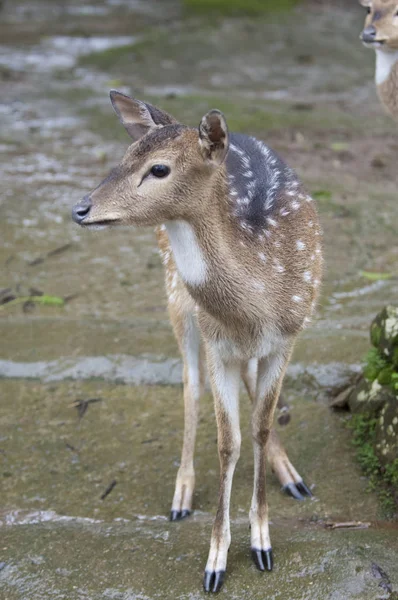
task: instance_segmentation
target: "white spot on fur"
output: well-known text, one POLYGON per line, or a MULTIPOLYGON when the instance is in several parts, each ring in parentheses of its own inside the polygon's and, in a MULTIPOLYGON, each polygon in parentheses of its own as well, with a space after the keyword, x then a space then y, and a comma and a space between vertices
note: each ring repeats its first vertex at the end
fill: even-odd
POLYGON ((191 225, 185 221, 170 221, 166 223, 166 228, 169 238, 178 270, 183 280, 189 285, 196 286, 203 284, 207 276, 207 266, 201 249, 198 243, 196 235, 191 225))
POLYGON ((312 275, 310 271, 305 271, 303 275, 303 279, 308 283, 311 283, 312 279, 312 275))
POLYGON ((297 295, 293 295, 292 298, 293 301, 297 303, 299 303, 303 301, 302 297, 297 295))
POLYGON ((284 266, 276 259, 274 259, 274 263, 273 268, 279 273, 283 273, 285 270, 284 266))
POLYGON ((258 255, 260 259, 264 262, 266 262, 266 257, 264 253, 260 252, 259 251, 258 255))
POLYGON ((277 222, 273 219, 269 217, 268 216, 267 221, 271 226, 276 227, 277 227, 277 222))
POLYGON ((252 281, 252 285, 254 289, 261 291, 264 291, 265 287, 265 285, 261 282, 257 280, 253 279, 252 281))
POLYGON ((300 251, 305 249, 306 247, 306 245, 301 240, 297 240, 296 242, 296 246, 297 250, 299 250, 300 251))
POLYGON ((386 52, 381 49, 376 49, 376 65, 375 80, 377 85, 381 85, 388 79, 391 73, 393 67, 398 60, 398 51, 394 52, 386 52))
POLYGON ((291 206, 293 210, 298 210, 300 207, 300 203, 296 201, 292 202, 291 206))
POLYGON ((289 212, 286 208, 282 208, 280 211, 280 215, 282 216, 286 216, 290 214, 290 210, 289 212))

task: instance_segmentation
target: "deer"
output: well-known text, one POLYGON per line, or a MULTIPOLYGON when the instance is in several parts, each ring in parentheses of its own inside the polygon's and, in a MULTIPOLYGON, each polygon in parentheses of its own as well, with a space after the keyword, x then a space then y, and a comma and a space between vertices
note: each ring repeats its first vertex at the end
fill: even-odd
POLYGON ((218 110, 210 110, 201 120, 198 128, 188 127, 157 107, 113 90, 109 94, 117 116, 133 140, 120 163, 96 188, 73 207, 72 220, 87 230, 121 225, 156 227, 157 240, 165 270, 165 281, 170 319, 183 360, 184 429, 181 460, 177 475, 170 519, 175 522, 191 515, 195 480, 194 455, 199 403, 207 368, 214 400, 220 473, 218 506, 213 525, 203 584, 205 592, 218 592, 223 585, 231 539, 229 510, 233 476, 240 453, 239 394, 242 379, 251 401, 251 431, 254 455, 254 485, 249 517, 251 529, 251 555, 259 571, 271 571, 273 567, 266 488, 266 460, 284 488, 296 499, 313 495, 290 461, 273 425, 274 416, 285 372, 298 334, 309 322, 316 306, 322 270, 321 230, 314 203, 293 170, 262 141, 250 136, 229 132, 225 116, 218 110))
POLYGON ((365 26, 360 36, 365 47, 374 49, 376 54, 376 66, 375 79, 378 95, 385 109, 394 119, 398 121, 398 5, 396 0, 360 0, 360 4, 368 9, 365 21, 365 26))

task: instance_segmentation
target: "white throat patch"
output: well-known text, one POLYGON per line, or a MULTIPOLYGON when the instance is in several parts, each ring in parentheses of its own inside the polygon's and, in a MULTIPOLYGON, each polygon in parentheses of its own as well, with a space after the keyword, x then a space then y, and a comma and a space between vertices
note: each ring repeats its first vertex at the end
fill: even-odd
POLYGON ((201 249, 194 231, 191 225, 185 221, 170 221, 165 224, 167 233, 170 241, 173 253, 178 270, 182 278, 188 285, 197 286, 205 283, 207 272, 207 266, 201 249))
POLYGON ((375 76, 376 84, 379 85, 383 84, 387 80, 390 75, 392 69, 395 64, 398 60, 398 51, 392 52, 386 52, 380 49, 376 49, 376 72, 375 76))

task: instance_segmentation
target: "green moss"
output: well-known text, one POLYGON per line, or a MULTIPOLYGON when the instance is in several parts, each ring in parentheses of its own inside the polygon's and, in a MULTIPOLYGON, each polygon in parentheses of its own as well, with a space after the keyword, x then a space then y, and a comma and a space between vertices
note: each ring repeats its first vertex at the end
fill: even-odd
POLYGON ((348 423, 349 428, 353 430, 353 444, 357 450, 357 458, 365 474, 369 479, 369 489, 377 492, 383 512, 386 516, 393 517, 397 510, 397 501, 395 496, 398 492, 398 459, 384 469, 381 464, 374 450, 377 423, 378 419, 368 414, 361 414, 359 415, 354 415, 348 423))
MULTIPOLYGON (((146 39, 136 43, 110 48, 106 50, 89 54, 81 57, 78 63, 83 66, 93 66, 106 71, 109 71, 116 66, 121 68, 131 66, 132 63, 139 61, 142 56, 146 54, 148 50, 152 47, 153 40, 150 35, 146 39)), ((162 42, 162 35, 159 31, 156 38, 157 43, 162 42)))
POLYGON ((388 363, 377 348, 371 348, 365 356, 364 359, 365 362, 364 373, 365 378, 371 382, 376 380, 381 372, 389 367, 388 363))
POLYGON ((398 392, 398 373, 393 373, 391 379, 391 384, 393 388, 393 390, 398 392))
POLYGON ((398 367, 398 347, 394 349, 392 357, 392 361, 394 365, 398 367))
POLYGON ((389 365, 381 370, 378 375, 378 382, 382 385, 391 386, 392 382, 392 378, 394 373, 394 369, 392 365, 389 365))
MULTIPOLYGON (((258 103, 252 100, 242 99, 231 100, 225 96, 192 94, 177 96, 158 96, 146 94, 143 99, 142 94, 136 93, 137 97, 158 106, 176 117, 180 122, 192 126, 197 126, 202 115, 211 109, 216 108, 225 113, 230 131, 252 135, 266 140, 269 134, 276 131, 285 131, 294 128, 307 129, 307 131, 324 131, 330 127, 336 128, 349 126, 343 114, 329 110, 326 116, 322 110, 315 110, 304 115, 283 103, 269 100, 258 103)), ((109 108, 95 107, 86 108, 82 106, 79 113, 88 119, 90 129, 100 133, 104 138, 112 140, 128 140, 127 136, 109 105, 109 108)))
POLYGON ((372 345, 377 348, 379 346, 381 339, 381 328, 378 324, 374 322, 371 327, 370 333, 372 345))
POLYGON ((186 8, 192 11, 204 13, 210 12, 214 12, 226 15, 256 15, 273 12, 274 13, 290 9, 297 5, 297 0, 279 0, 277 3, 272 0, 183 0, 183 3, 186 8))

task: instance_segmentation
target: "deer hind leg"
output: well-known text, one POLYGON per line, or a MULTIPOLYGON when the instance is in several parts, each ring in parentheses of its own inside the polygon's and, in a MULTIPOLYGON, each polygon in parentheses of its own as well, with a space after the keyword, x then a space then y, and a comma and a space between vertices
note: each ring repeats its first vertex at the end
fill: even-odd
POLYGON ((254 487, 250 512, 252 557, 258 569, 262 571, 273 569, 273 558, 269 532, 268 509, 266 497, 266 459, 272 424, 286 366, 291 352, 279 350, 279 352, 266 357, 259 360, 256 394, 252 409, 252 433, 254 456, 254 487))
MULTIPOLYGON (((175 489, 170 516, 171 521, 181 520, 191 514, 192 506, 192 501, 195 483, 194 462, 193 464, 198 416, 199 401, 204 385, 204 366, 199 332, 193 312, 195 306, 191 306, 192 312, 184 311, 176 305, 170 308, 170 316, 183 359, 184 366, 183 371, 184 397, 184 428, 183 445, 180 466, 177 475, 175 489)), ((190 300, 187 297, 187 307, 190 300)))
POLYGON ((216 353, 208 350, 208 360, 215 406, 218 435, 218 448, 220 467, 220 477, 219 500, 217 511, 212 531, 210 549, 203 582, 205 591, 217 592, 221 589, 224 579, 227 561, 227 555, 231 540, 229 510, 233 475, 240 453, 240 447, 241 439, 239 421, 239 395, 240 363, 224 363, 216 353))
MULTIPOLYGON (((284 491, 289 495, 298 500, 304 500, 304 496, 312 497, 312 493, 305 483, 300 475, 290 461, 282 443, 276 430, 272 428, 269 435, 267 451, 267 458, 272 471, 278 479, 284 491)), ((249 396, 254 405, 256 395, 258 368, 258 359, 252 359, 243 365, 242 370, 242 377, 249 396)), ((277 406, 280 407, 284 405, 282 395, 279 394, 277 406)))

